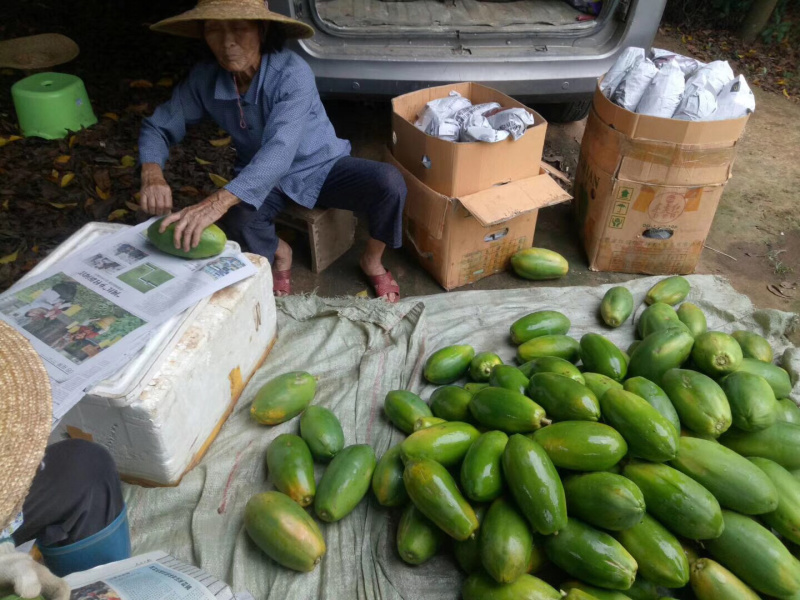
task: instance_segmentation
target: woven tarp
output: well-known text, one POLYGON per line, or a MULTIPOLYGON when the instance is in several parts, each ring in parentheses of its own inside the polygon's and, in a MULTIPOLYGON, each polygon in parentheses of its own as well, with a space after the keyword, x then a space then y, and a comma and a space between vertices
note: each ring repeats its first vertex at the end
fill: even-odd
MULTIPOLYGON (((425 357, 437 349, 452 344, 471 344, 479 351, 494 351, 512 365, 515 351, 509 340, 508 326, 521 316, 537 310, 552 309, 564 312, 572 321, 571 335, 578 339, 587 332, 601 332, 624 349, 635 339, 632 319, 615 331, 603 326, 597 313, 600 302, 609 286, 558 288, 532 286, 525 289, 450 293, 404 300, 393 307, 380 301, 291 296, 280 301, 278 316, 279 339, 269 357, 247 386, 235 410, 200 464, 186 476, 179 487, 149 489, 125 486, 135 554, 161 549, 230 582, 235 591, 249 590, 257 600, 346 599, 458 599, 462 578, 450 553, 445 551, 424 565, 411 567, 401 562, 395 551, 396 512, 381 508, 371 495, 340 523, 321 525, 328 551, 319 567, 308 575, 290 571, 269 560, 249 539, 243 527, 243 509, 250 496, 270 489, 263 457, 270 442, 281 433, 298 433, 298 418, 275 427, 258 426, 249 417, 249 404, 258 388, 272 377, 288 371, 306 370, 320 378, 315 403, 332 409, 342 423, 347 444, 369 443, 379 456, 405 436, 390 425, 383 413, 384 396, 392 389, 410 389, 426 399, 435 388, 421 380, 425 357)), ((749 329, 770 339, 778 360, 797 382, 800 371, 800 353, 785 336, 797 323, 797 315, 771 310, 755 310, 748 298, 736 292, 724 279, 712 276, 689 276, 693 288, 688 299, 705 310, 711 330, 749 329)), ((642 278, 627 283, 641 312, 645 293, 659 278, 642 278)), ((800 400, 796 384, 793 399, 800 400)))

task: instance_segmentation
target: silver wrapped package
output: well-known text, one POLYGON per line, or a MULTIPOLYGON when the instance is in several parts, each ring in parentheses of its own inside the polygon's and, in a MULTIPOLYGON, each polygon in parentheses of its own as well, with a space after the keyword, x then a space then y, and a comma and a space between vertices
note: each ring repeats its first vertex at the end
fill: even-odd
POLYGON ((671 60, 663 65, 648 86, 636 109, 637 113, 650 116, 665 118, 671 118, 679 105, 681 101, 685 88, 684 74, 677 60, 671 60))
POLYGON ((685 77, 689 77, 706 64, 693 58, 689 57, 667 50, 656 48, 651 48, 649 57, 659 69, 673 60, 677 61, 685 77))
POLYGON ((717 108, 717 98, 711 90, 703 88, 699 89, 693 87, 691 92, 687 90, 678 108, 672 118, 680 120, 697 121, 709 120, 717 108))
POLYGON ((493 110, 500 108, 501 104, 495 102, 467 106, 457 111, 453 116, 454 119, 459 126, 462 127, 476 115, 479 116, 483 116, 493 110))
POLYGON ((725 85, 720 93, 717 97, 717 109, 711 116, 711 120, 737 119, 745 116, 755 111, 755 98, 744 77, 740 74, 737 78, 725 85))
POLYGON ((528 127, 534 125, 535 121, 533 115, 526 110, 522 108, 515 107, 494 111, 487 116, 488 123, 493 129, 501 131, 508 131, 515 141, 520 139, 524 134, 528 127))
POLYGON ((454 115, 459 111, 472 105, 471 101, 452 90, 447 97, 430 101, 415 122, 415 126, 428 134, 453 141, 458 140, 458 125, 454 119, 454 115), (454 123, 456 127, 455 138, 451 139, 451 133, 454 123))
POLYGON ((726 61, 714 61, 702 67, 687 80, 686 85, 687 90, 693 87, 701 88, 704 87, 712 91, 715 95, 719 94, 725 84, 734 80, 734 74, 728 62, 726 61))
POLYGON ((625 77, 638 62, 645 59, 645 52, 643 48, 633 47, 629 47, 622 52, 612 67, 603 78, 600 84, 600 90, 607 98, 611 99, 618 86, 625 77))
POLYGON ((657 68, 651 60, 647 59, 643 59, 637 63, 627 74, 613 93, 612 101, 618 105, 630 111, 634 112, 652 80, 658 72, 657 68))

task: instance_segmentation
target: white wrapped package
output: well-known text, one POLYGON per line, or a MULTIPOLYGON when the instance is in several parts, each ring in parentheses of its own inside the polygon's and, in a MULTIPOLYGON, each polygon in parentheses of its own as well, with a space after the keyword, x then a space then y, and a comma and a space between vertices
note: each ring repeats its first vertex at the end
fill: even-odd
POLYGON ((745 116, 755 111, 755 98, 744 77, 740 74, 736 79, 724 86, 717 98, 717 109, 711 117, 711 120, 737 119, 745 116))
POLYGON ((643 59, 636 64, 624 78, 614 92, 612 101, 618 105, 630 111, 634 112, 652 80, 658 72, 658 70, 654 63, 648 59, 643 59))
POLYGON ((649 57, 659 69, 660 69, 672 60, 676 60, 685 76, 689 77, 706 64, 693 58, 689 57, 667 50, 656 48, 651 48, 649 57))
POLYGON ((471 101, 452 90, 447 97, 439 99, 433 100, 427 103, 425 108, 416 121, 415 126, 430 135, 441 137, 443 135, 448 136, 444 139, 449 139, 453 124, 456 124, 456 140, 457 138, 457 125, 453 119, 454 115, 460 110, 472 105, 471 101))
POLYGON ((510 132, 496 130, 489 126, 485 117, 477 116, 476 122, 482 120, 486 124, 480 123, 481 124, 468 125, 461 130, 460 141, 465 142, 484 142, 493 143, 505 140, 510 136, 510 132))
POLYGON ((462 127, 472 120, 475 115, 480 117, 493 110, 500 108, 501 104, 495 102, 481 104, 468 106, 457 111, 453 117, 456 123, 461 127, 462 127))
POLYGON ((699 121, 709 120, 717 108, 717 98, 711 90, 703 88, 699 89, 693 87, 691 91, 687 90, 678 108, 671 118, 680 120, 699 121))
POLYGON ((671 118, 681 101, 685 88, 684 74, 677 60, 669 60, 658 72, 649 84, 636 109, 637 113, 650 116, 666 118, 671 118))
POLYGON ((643 48, 633 47, 629 47, 622 52, 615 63, 603 78, 600 84, 601 91, 606 97, 610 99, 621 82, 634 66, 639 62, 645 59, 645 52, 643 48))
POLYGON ((522 108, 509 108, 491 112, 487 117, 490 126, 496 130, 509 132, 513 139, 517 140, 522 137, 528 127, 534 125, 535 120, 532 114, 522 108))
POLYGON ((700 88, 706 88, 712 91, 715 95, 719 94, 725 84, 732 81, 735 76, 730 66, 727 61, 714 61, 701 68, 687 80, 686 85, 687 92, 693 87, 700 88))

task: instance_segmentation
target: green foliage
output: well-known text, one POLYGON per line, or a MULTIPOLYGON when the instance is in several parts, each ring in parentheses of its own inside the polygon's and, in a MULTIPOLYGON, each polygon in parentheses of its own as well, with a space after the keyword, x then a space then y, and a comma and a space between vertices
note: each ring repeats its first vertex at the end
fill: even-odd
MULTIPOLYGON (((708 28, 735 30, 742 24, 754 0, 668 0, 664 16, 666 21, 677 26, 710 27, 708 28)), ((761 34, 762 40, 768 44, 779 44, 792 39, 800 38, 800 20, 797 8, 792 6, 797 0, 780 0, 772 15, 769 23, 761 34)))

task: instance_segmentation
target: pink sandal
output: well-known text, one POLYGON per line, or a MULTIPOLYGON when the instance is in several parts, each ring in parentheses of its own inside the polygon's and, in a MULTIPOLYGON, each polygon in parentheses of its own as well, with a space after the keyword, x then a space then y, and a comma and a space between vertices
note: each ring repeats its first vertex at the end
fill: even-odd
POLYGON ((400 290, 399 286, 392 276, 391 272, 387 270, 385 273, 373 276, 368 275, 368 279, 375 290, 377 297, 386 299, 387 295, 392 293, 396 294, 395 303, 400 297, 400 290))
POLYGON ((278 296, 277 292, 283 292, 283 295, 291 295, 291 270, 284 270, 282 271, 273 271, 273 293, 278 296))

